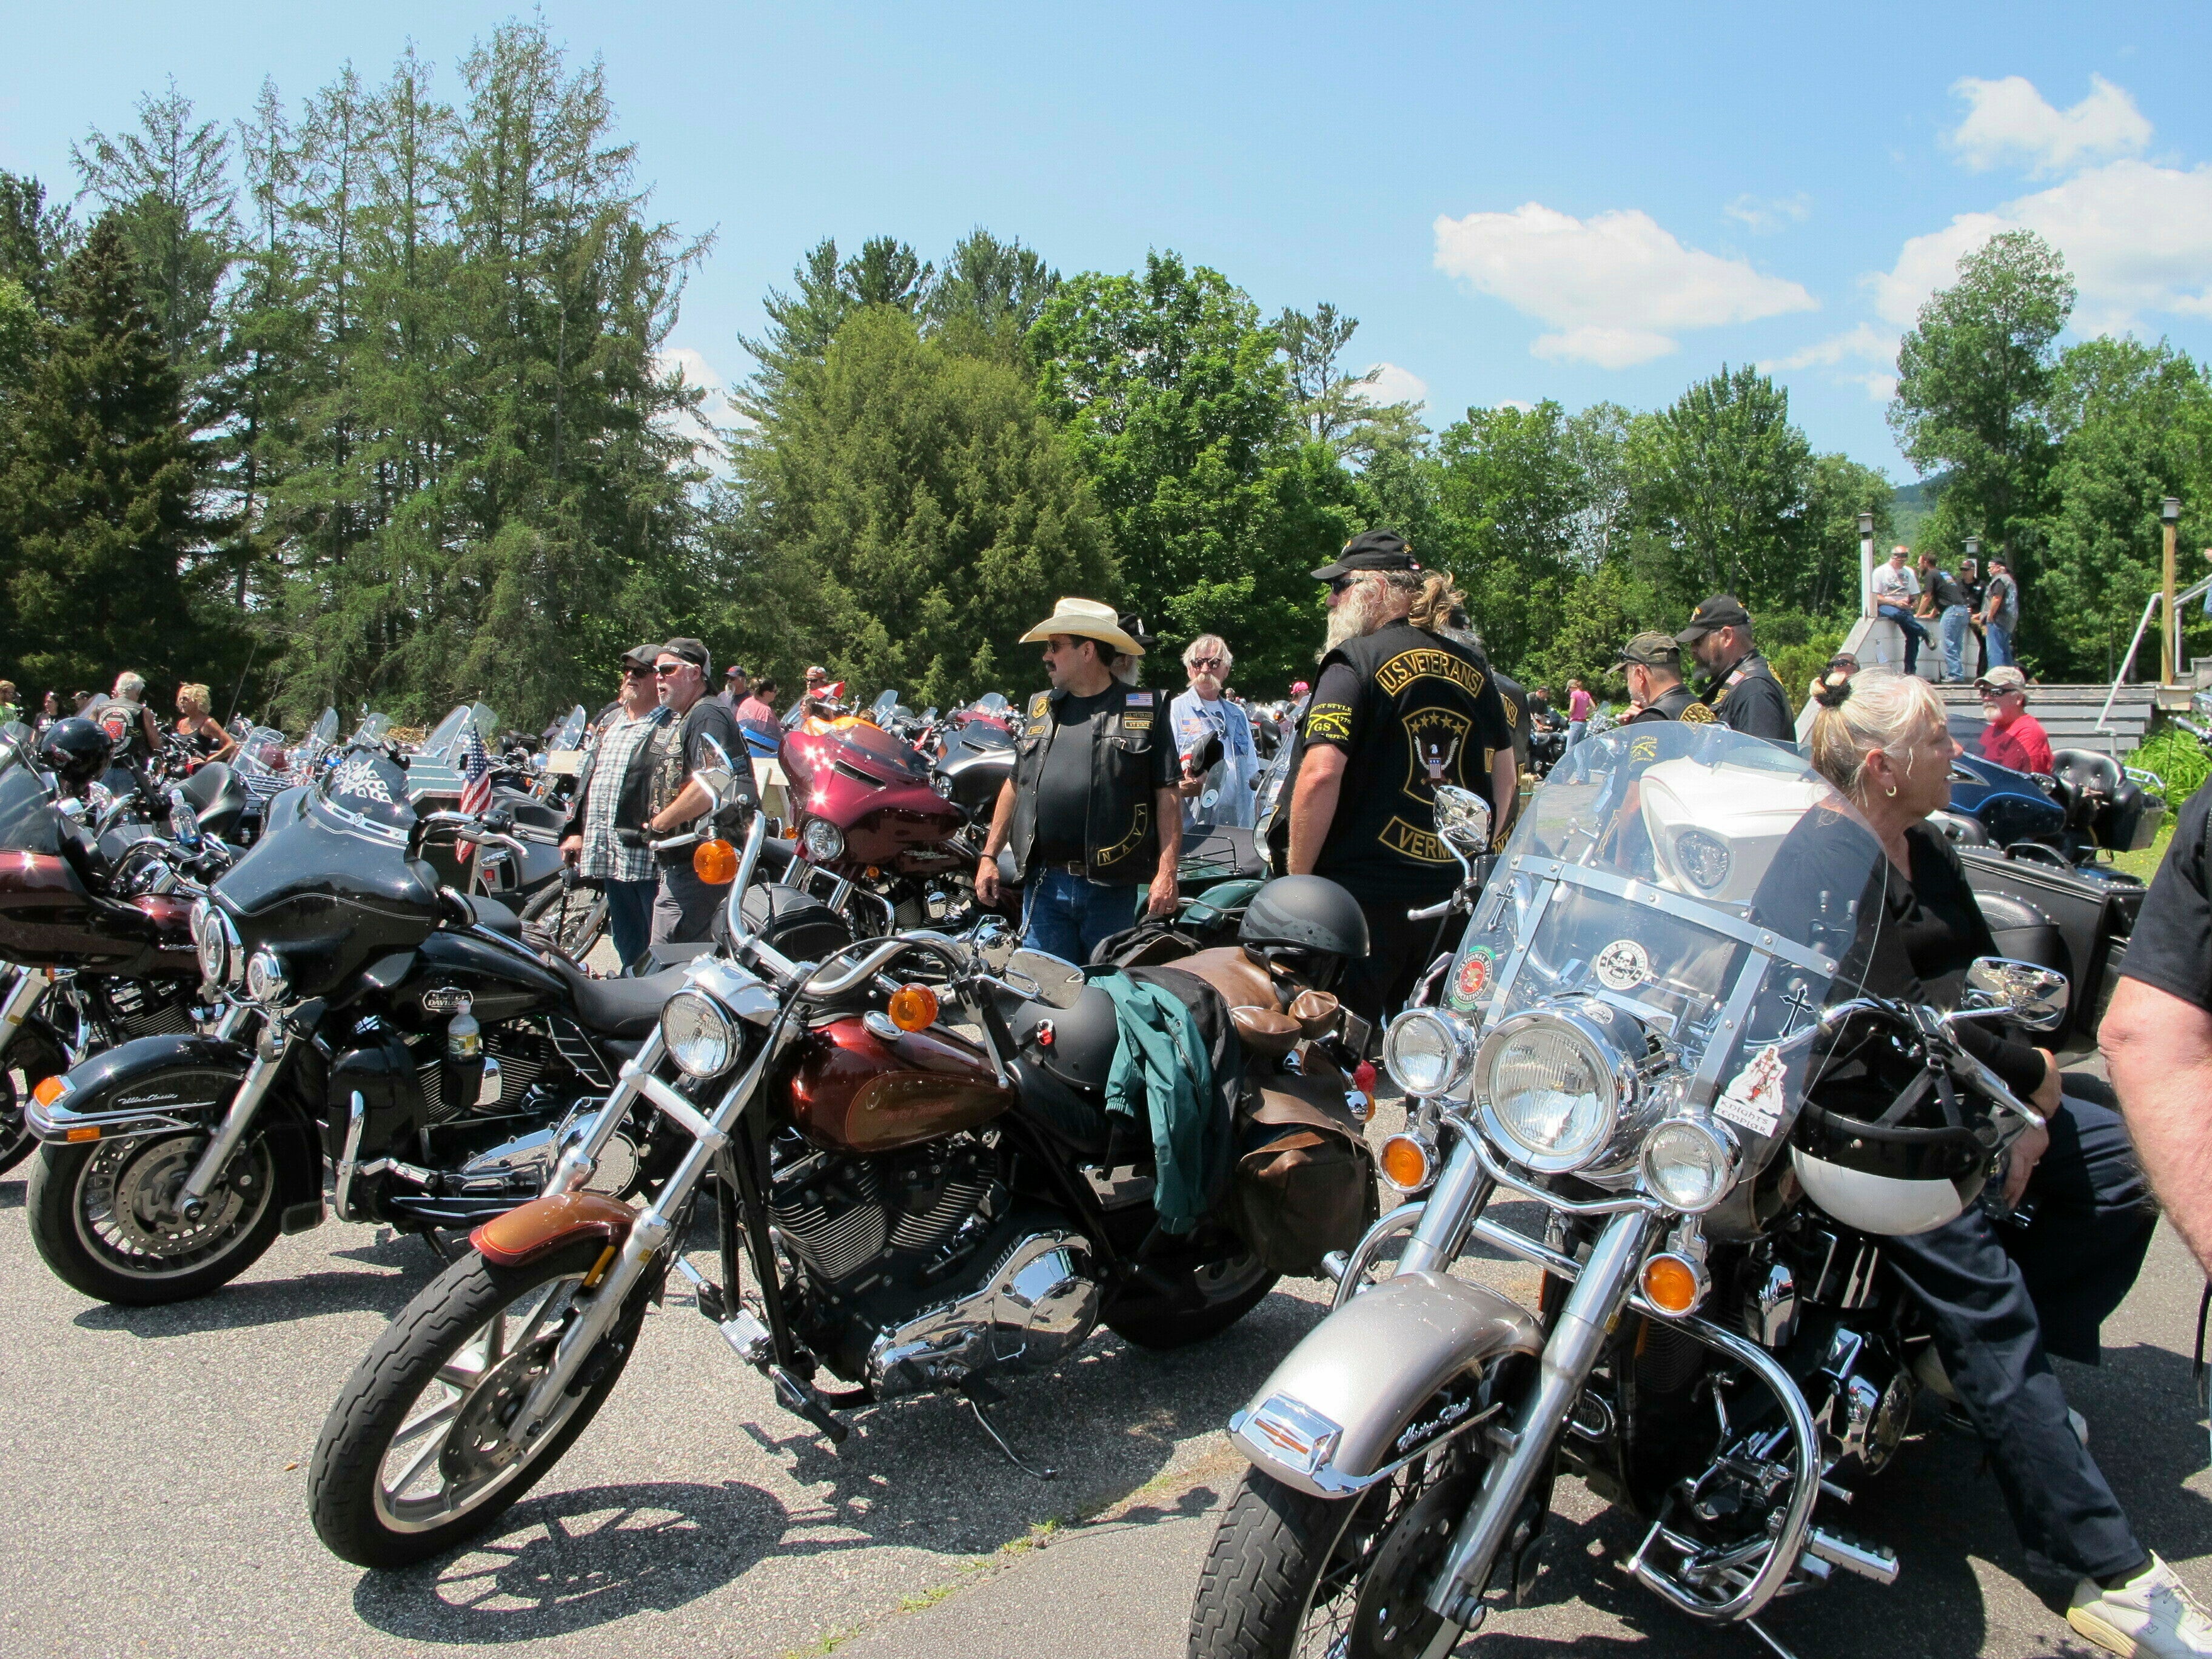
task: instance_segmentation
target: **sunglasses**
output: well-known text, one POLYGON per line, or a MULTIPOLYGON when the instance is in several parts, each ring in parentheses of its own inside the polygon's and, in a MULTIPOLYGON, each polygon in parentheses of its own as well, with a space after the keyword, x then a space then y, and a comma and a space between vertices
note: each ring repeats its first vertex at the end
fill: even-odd
POLYGON ((1370 573, 1362 572, 1348 574, 1332 580, 1328 586, 1332 596, 1340 596, 1362 581, 1370 573))
POLYGON ((655 665, 653 672, 656 677, 666 677, 677 674, 696 665, 680 661, 678 662, 655 665))
POLYGON ((1196 668, 1218 667, 1223 665, 1223 660, 1220 657, 1200 656, 1191 659, 1189 666, 1196 668))
POLYGON ((624 664, 620 666, 619 672, 623 678, 650 677, 654 672, 652 666, 624 664))

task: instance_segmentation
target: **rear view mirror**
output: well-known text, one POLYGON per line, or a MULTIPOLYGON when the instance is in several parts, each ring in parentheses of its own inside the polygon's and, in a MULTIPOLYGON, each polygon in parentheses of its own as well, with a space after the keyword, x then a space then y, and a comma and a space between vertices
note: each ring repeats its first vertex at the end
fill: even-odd
POLYGON ((1470 791, 1453 786, 1438 784, 1435 789, 1435 820, 1437 835, 1463 859, 1470 860, 1489 853, 1492 814, 1489 804, 1470 791))
POLYGON ((1978 957, 1966 971, 1964 981, 1968 1006, 1984 1010, 2001 1010, 2021 1024, 2038 1031, 2055 1030, 2064 1023, 2068 1012, 2069 981, 2064 974, 2036 963, 1994 957, 1978 957))
POLYGON ((1074 1006, 1080 998, 1085 983, 1081 969, 1062 959, 1041 951, 1024 949, 1015 951, 1000 975, 1007 985, 1022 996, 1064 1010, 1074 1006))

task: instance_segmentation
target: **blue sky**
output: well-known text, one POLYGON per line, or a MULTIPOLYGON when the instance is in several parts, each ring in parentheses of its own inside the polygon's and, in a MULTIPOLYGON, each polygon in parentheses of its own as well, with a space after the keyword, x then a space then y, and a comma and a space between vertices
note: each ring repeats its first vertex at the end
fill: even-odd
MULTIPOLYGON (((1030 242, 1061 270, 1133 268, 1150 247, 1173 248, 1226 272, 1268 310, 1328 299, 1361 319, 1355 365, 1390 364, 1386 386, 1425 392, 1432 423, 1508 399, 1660 405, 1724 361, 1771 364, 1814 442, 1908 477, 1881 416, 1894 337, 1963 249, 2010 222, 2039 227, 2066 252, 2083 287, 2079 326, 2168 337, 2201 358, 2212 352, 2212 122, 2201 92, 2212 9, 2184 6, 1818 7, 1123 5, 1111 8, 546 3, 543 17, 577 58, 597 53, 661 214, 718 240, 691 285, 674 342, 701 372, 738 378, 763 294, 818 237, 896 233, 933 257, 975 223, 1030 242)), ((0 65, 0 163, 70 193, 70 140, 129 124, 138 94, 173 76, 206 115, 245 114, 264 74, 296 100, 349 59, 373 81, 410 39, 457 92, 459 57, 514 7, 392 0, 368 7, 8 3, 0 65)))

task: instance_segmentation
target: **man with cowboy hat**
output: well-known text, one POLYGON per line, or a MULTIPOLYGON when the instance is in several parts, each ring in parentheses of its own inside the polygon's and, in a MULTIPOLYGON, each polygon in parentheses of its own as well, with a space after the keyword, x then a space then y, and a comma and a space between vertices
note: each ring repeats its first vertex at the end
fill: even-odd
POLYGON ((1024 932, 1029 945, 1073 962, 1084 963, 1098 943, 1134 924, 1141 886, 1150 915, 1170 915, 1175 908, 1181 836, 1176 753, 1155 692, 1127 687, 1112 672, 1116 657, 1141 658, 1144 650, 1109 605, 1063 597, 1050 617, 1022 636, 1022 642, 1044 642, 1043 660, 1052 688, 1031 697, 1018 733, 1013 775, 1002 787, 975 877, 977 896, 986 905, 997 903, 1000 889, 1000 850, 1011 851, 1014 881, 1024 886, 1024 932))

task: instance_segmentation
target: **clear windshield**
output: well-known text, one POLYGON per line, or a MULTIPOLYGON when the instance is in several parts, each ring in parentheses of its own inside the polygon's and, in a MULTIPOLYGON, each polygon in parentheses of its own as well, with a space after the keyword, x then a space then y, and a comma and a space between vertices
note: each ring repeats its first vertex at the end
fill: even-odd
POLYGON ((870 718, 879 726, 888 726, 898 705, 898 692, 894 689, 887 689, 880 693, 871 707, 870 718))
POLYGON ((552 752, 574 750, 580 747, 587 720, 586 712, 581 705, 576 705, 566 716, 550 746, 552 752))
POLYGON ((334 707, 327 707, 314 725, 312 735, 319 744, 326 745, 335 739, 339 729, 339 716, 334 707))
POLYGON ((451 710, 423 739, 419 752, 428 757, 442 758, 458 738, 463 726, 469 717, 470 710, 468 705, 460 705, 451 710))
POLYGON ((365 714, 355 735, 355 741, 361 743, 374 743, 380 740, 393 723, 390 715, 380 712, 365 714))
MULTIPOLYGON (((1623 727, 1576 745, 1535 793, 1493 871, 1443 987, 1446 1004, 1486 1025, 1540 1003, 1591 997, 1635 1015, 1676 1058, 1708 1101, 1753 1066, 1789 1071, 1788 1100, 1800 1099, 1803 1066, 1819 1010, 1856 992, 1866 963, 1860 924, 1879 916, 1887 863, 1877 840, 1852 808, 1795 751, 1718 726, 1654 722, 1623 727)), ((1746 1125, 1770 1136, 1787 1131, 1785 1123, 1746 1125)))

